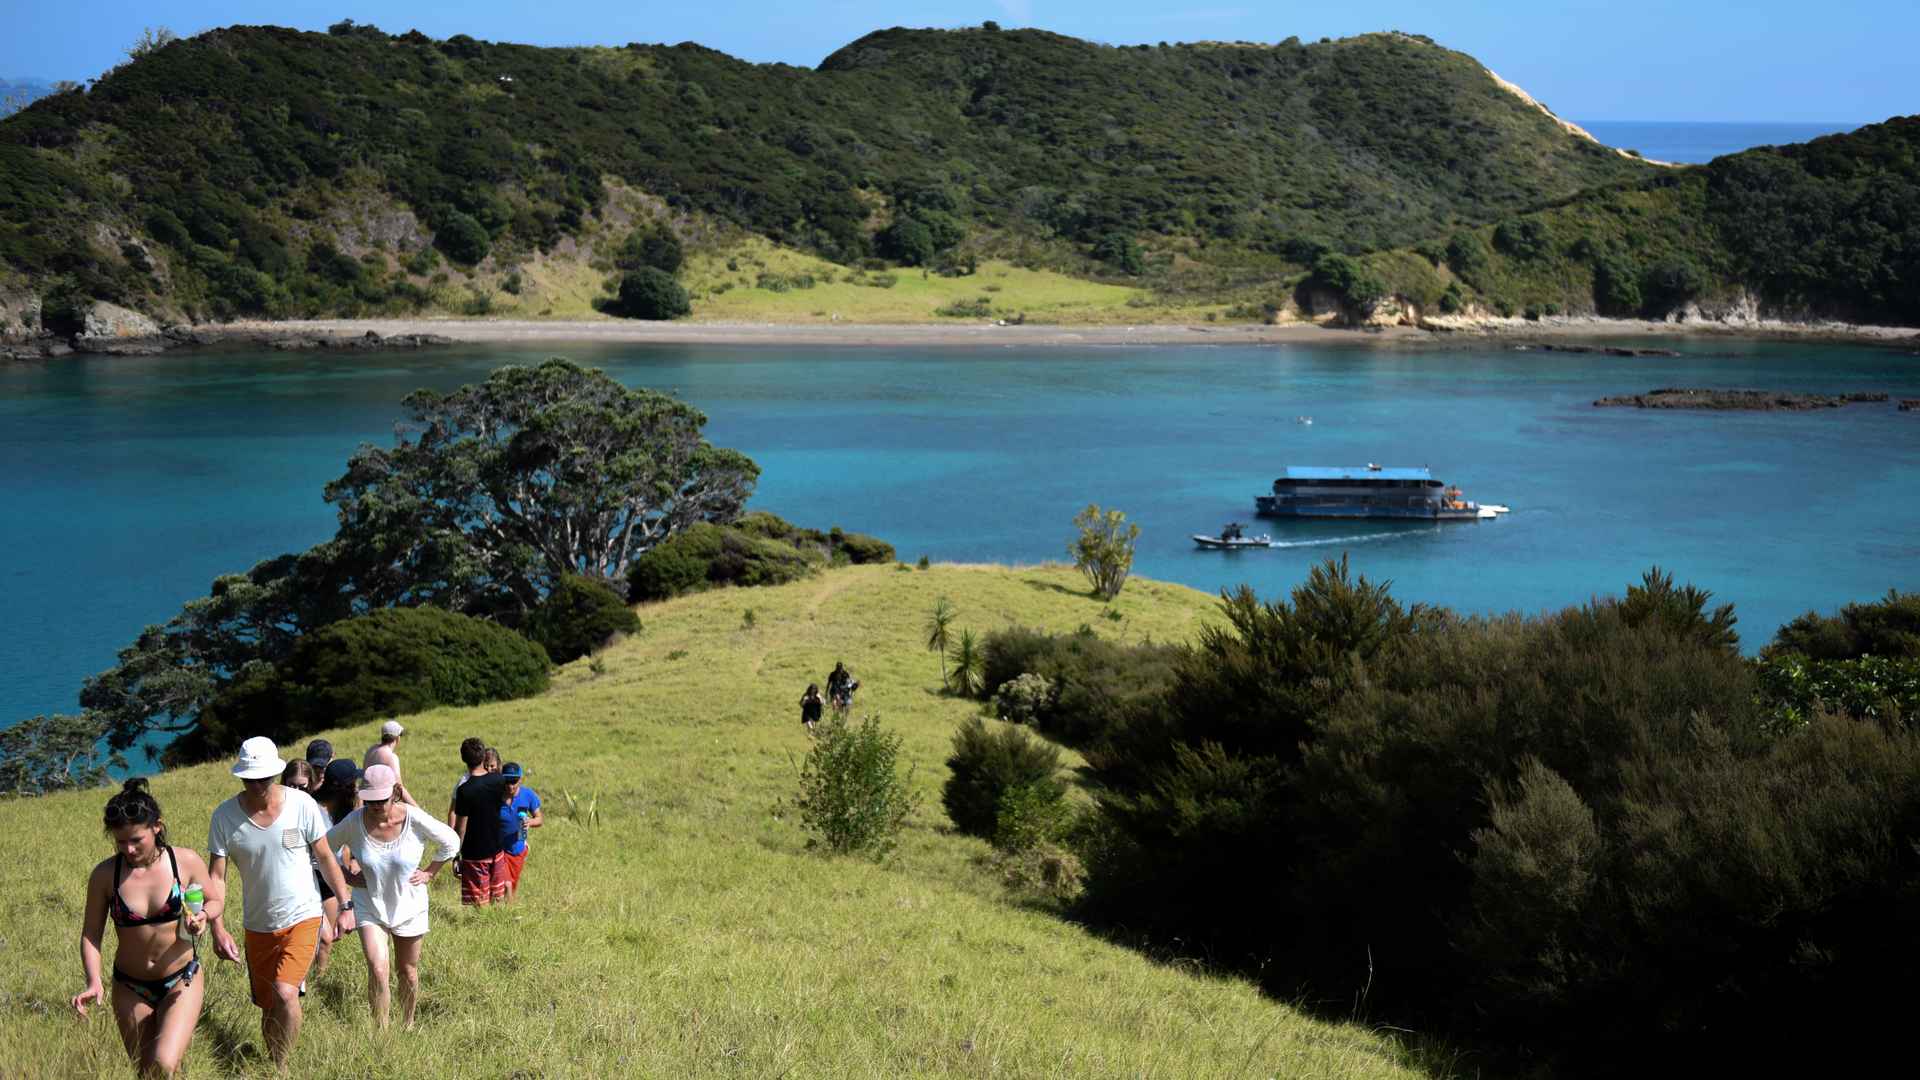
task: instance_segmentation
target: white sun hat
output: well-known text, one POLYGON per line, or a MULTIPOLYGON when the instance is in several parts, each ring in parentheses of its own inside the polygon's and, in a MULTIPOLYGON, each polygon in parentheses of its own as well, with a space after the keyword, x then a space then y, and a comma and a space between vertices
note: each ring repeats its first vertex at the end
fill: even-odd
POLYGON ((397 720, 389 719, 382 726, 381 731, 382 737, 399 737, 404 733, 405 729, 397 720))
POLYGON ((285 769, 285 762, 279 758, 276 744, 270 738, 262 736, 247 739, 242 743, 237 760, 231 770, 234 776, 244 779, 256 779, 280 775, 285 769))

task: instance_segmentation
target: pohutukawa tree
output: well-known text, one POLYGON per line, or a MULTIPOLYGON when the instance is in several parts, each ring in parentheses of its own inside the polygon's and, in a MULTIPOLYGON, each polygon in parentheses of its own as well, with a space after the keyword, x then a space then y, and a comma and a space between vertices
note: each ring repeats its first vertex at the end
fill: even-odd
POLYGON ((340 540, 357 553, 362 591, 385 605, 430 602, 457 608, 533 608, 562 573, 612 580, 645 550, 695 521, 728 521, 739 514, 757 481, 758 466, 738 451, 713 447, 700 435, 707 418, 698 409, 655 391, 625 388, 601 372, 554 358, 536 367, 508 367, 448 395, 422 390, 405 399, 411 420, 393 448, 362 447, 325 495, 339 509, 340 540))

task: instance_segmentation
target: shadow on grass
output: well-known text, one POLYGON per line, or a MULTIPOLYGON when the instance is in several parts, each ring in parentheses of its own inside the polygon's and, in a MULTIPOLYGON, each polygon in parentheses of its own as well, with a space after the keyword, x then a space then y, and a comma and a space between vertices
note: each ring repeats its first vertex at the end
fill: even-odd
MULTIPOLYGON (((257 1032, 211 1011, 203 1011, 195 1033, 195 1040, 208 1048, 214 1060, 218 1062, 222 1072, 231 1073, 243 1071, 249 1064, 262 1058, 261 1050, 250 1039, 257 1032)), ((249 1020, 257 1020, 259 1013, 250 1007, 243 1013, 249 1020)))
POLYGON ((1099 603, 1103 603, 1090 589, 1084 590, 1068 588, 1055 582, 1032 578, 1022 578, 1021 580, 1030 587, 1043 592, 1054 592, 1067 596, 1099 603))

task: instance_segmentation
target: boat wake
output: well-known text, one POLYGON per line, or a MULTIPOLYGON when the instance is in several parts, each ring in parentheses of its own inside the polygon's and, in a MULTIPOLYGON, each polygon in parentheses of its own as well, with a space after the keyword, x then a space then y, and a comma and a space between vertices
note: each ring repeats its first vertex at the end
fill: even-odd
POLYGON ((1293 541, 1270 541, 1267 547, 1277 549, 1312 548, 1317 547, 1386 541, 1427 535, 1439 529, 1418 529, 1391 532, 1308 539, 1293 541))

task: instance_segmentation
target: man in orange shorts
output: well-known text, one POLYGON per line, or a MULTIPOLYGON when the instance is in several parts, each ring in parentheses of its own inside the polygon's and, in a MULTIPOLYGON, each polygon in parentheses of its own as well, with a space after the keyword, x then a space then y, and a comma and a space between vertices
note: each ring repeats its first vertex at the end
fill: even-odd
MULTIPOLYGON (((325 837, 328 825, 325 814, 308 794, 277 782, 285 767, 271 738, 257 737, 245 740, 232 772, 244 782, 242 791, 215 809, 209 829, 209 876, 224 883, 229 857, 240 872, 243 888, 243 922, 253 1003, 262 1010, 261 1032, 271 1059, 282 1068, 300 1030, 302 1015, 299 998, 321 933, 351 933, 354 923, 352 896, 325 837), (337 929, 324 926, 324 912, 312 870, 315 864, 337 896, 348 898, 341 906, 337 929)), ((219 919, 212 924, 215 952, 226 961, 240 962, 240 949, 219 919)))
POLYGON ((461 882, 462 904, 481 906, 506 900, 510 881, 502 814, 508 796, 509 780, 500 774, 484 774, 469 779, 458 788, 454 797, 454 828, 461 838, 461 851, 456 870, 461 882))

